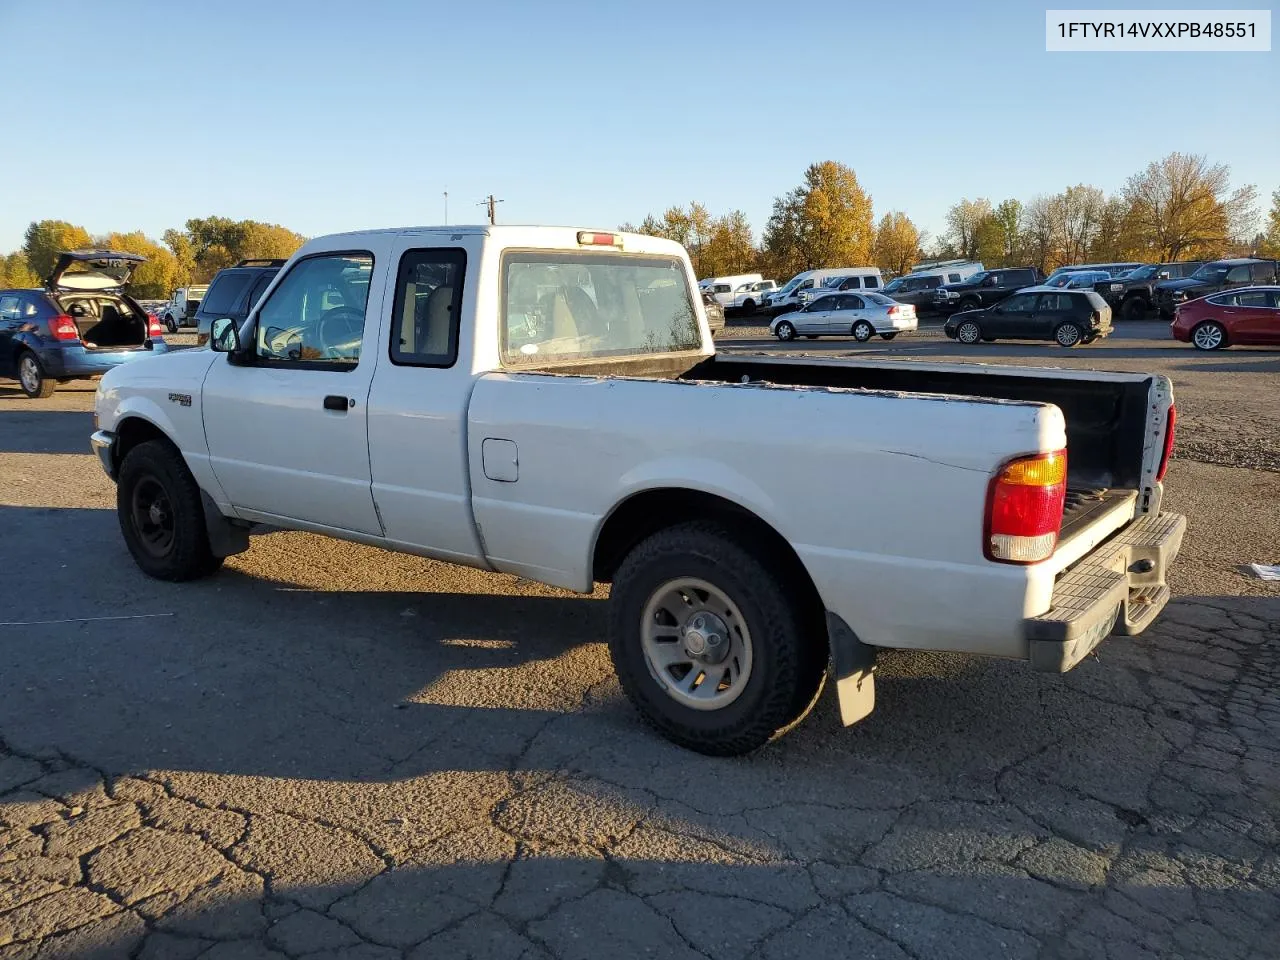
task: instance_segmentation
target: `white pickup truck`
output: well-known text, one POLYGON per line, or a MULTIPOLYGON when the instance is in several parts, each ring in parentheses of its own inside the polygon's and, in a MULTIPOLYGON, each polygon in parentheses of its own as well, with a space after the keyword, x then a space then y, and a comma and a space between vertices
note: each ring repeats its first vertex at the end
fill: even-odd
POLYGON ((211 574, 256 532, 288 527, 524 577, 581 592, 612 582, 609 647, 622 687, 644 717, 671 740, 707 754, 743 754, 798 722, 814 703, 831 668, 844 722, 856 722, 874 706, 874 656, 880 648, 946 650, 1029 661, 1034 670, 1066 672, 1110 633, 1137 634, 1169 599, 1164 577, 1181 544, 1186 519, 1159 510, 1175 418, 1170 382, 1161 376, 977 365, 715 354, 687 256, 679 244, 652 237, 561 228, 501 226, 404 229, 343 234, 311 240, 284 267, 243 325, 214 319, 210 347, 136 361, 109 372, 100 383, 92 444, 116 486, 122 536, 138 565, 154 578, 184 580, 211 574))

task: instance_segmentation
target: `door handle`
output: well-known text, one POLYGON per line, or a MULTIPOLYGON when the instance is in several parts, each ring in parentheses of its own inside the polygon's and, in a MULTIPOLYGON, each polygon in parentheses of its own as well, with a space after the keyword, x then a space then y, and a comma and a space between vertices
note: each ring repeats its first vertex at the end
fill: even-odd
POLYGON ((324 398, 323 405, 326 410, 345 411, 350 407, 354 407, 355 403, 355 399, 337 395, 328 395, 324 398))

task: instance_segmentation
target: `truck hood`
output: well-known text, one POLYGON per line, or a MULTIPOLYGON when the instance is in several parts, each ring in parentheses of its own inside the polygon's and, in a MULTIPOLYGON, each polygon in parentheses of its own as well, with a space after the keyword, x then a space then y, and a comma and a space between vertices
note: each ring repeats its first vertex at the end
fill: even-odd
POLYGON ((1172 292, 1178 290, 1190 291, 1191 289, 1214 286, 1214 284, 1197 279, 1184 278, 1182 279, 1173 279, 1161 281, 1154 286, 1157 291, 1162 290, 1172 292))
POLYGON ((139 265, 146 262, 146 258, 136 253, 107 250, 86 250, 62 251, 47 281, 48 288, 59 291, 118 291, 127 286, 133 273, 139 265))

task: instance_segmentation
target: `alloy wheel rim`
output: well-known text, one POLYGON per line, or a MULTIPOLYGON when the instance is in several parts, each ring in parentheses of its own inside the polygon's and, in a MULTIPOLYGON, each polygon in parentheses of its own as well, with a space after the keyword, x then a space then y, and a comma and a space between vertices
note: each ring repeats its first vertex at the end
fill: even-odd
POLYGON ((1196 345, 1204 349, 1214 349, 1219 346, 1222 340, 1222 334, 1220 329, 1215 326, 1210 325, 1198 329, 1195 334, 1195 339, 1196 345))
POLYGON ((969 343, 975 343, 980 336, 980 332, 974 323, 969 322, 961 325, 958 334, 962 342, 969 343))
POLYGON ((641 642, 646 664, 651 675, 667 695, 683 706, 702 711, 722 709, 737 700, 750 680, 753 662, 753 648, 750 632, 739 608, 722 590, 705 580, 685 577, 666 581, 654 590, 645 606, 641 620, 641 642))
POLYGON ((1064 346, 1068 346, 1073 345, 1079 341, 1080 337, 1079 331, 1073 326, 1065 325, 1059 328, 1057 339, 1060 344, 1064 346))
POLYGON ((32 357, 27 356, 22 359, 20 366, 20 381, 25 389, 30 392, 34 392, 38 390, 40 378, 39 371, 35 361, 32 357))

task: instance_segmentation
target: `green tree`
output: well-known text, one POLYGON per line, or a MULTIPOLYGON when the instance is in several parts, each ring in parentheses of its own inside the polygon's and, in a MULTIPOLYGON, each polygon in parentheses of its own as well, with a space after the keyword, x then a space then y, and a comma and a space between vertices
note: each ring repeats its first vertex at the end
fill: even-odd
POLYGON ((92 246, 90 235, 83 227, 59 220, 42 220, 30 224, 26 231, 22 249, 29 267, 41 278, 48 277, 57 261, 58 253, 92 246))
POLYGON ((988 268, 1004 265, 1008 262, 1006 251, 1007 241, 1003 224, 993 212, 980 220, 974 230, 974 249, 973 258, 981 262, 988 268))
POLYGON ((875 265, 885 272, 894 275, 904 274, 920 257, 921 232, 905 213, 892 210, 884 215, 877 226, 873 248, 875 265))
POLYGON ((1022 256, 1022 244, 1021 231, 1023 215, 1023 204, 1017 199, 1009 198, 997 205, 992 215, 999 228, 1002 247, 1000 257, 996 262, 1005 265, 1017 265, 1016 261, 1022 256))
POLYGON ((133 273, 129 290, 132 296, 143 299, 163 299, 169 297, 173 290, 179 285, 179 261, 170 250, 146 237, 140 230, 127 233, 112 233, 103 238, 100 245, 115 250, 140 254, 147 257, 147 262, 140 265, 133 273))
POLYGON ((765 230, 764 243, 766 259, 779 276, 819 267, 865 265, 871 262, 875 236, 871 198, 864 192, 851 168, 833 161, 826 161, 808 166, 801 185, 775 201, 773 213, 765 230))
MULTIPOLYGON (((306 238, 280 225, 263 223, 251 220, 235 221, 228 218, 215 216, 206 218, 193 218, 186 222, 186 234, 193 266, 191 274, 192 281, 207 282, 220 269, 247 257, 264 258, 287 258, 304 243, 306 238)), ((176 238, 168 245, 177 255, 176 238)))
POLYGON ((0 287, 21 289, 39 286, 41 281, 37 274, 30 268, 25 254, 20 251, 4 256, 0 256, 0 287))
POLYGON ((1260 255, 1272 257, 1280 257, 1280 188, 1272 194, 1272 205, 1267 218, 1266 230, 1258 247, 1260 255))
POLYGON ((178 267, 176 286, 183 287, 191 284, 196 270, 195 251, 189 235, 182 231, 171 228, 165 230, 162 238, 164 243, 176 259, 178 267))
POLYGON ((728 275, 747 272, 757 266, 758 253, 754 245, 751 228, 743 211, 735 210, 726 215, 711 220, 709 235, 701 253, 703 276, 728 275))
POLYGON ((959 202, 951 207, 946 214, 946 220, 948 227, 948 238, 959 256, 973 260, 977 255, 977 233, 979 225, 993 213, 990 201, 982 197, 971 201, 964 197, 959 202))
POLYGON ((1223 164, 1210 165, 1204 156, 1174 152, 1129 178, 1122 190, 1137 238, 1160 261, 1173 261, 1189 257, 1212 257, 1223 253, 1233 239, 1251 235, 1255 218, 1256 190, 1251 184, 1232 190, 1230 183, 1230 168, 1223 164))

